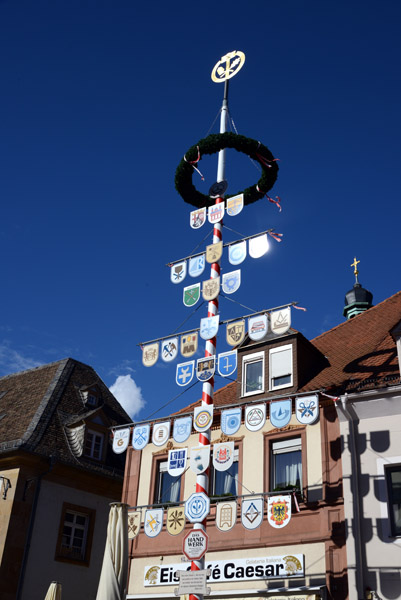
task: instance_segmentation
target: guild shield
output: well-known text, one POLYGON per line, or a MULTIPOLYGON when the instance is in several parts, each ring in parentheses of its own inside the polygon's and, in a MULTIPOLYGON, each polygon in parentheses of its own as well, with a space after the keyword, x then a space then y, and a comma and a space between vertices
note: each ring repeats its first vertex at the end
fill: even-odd
POLYGON ((245 259, 247 255, 246 241, 245 240, 238 243, 229 245, 229 249, 228 256, 230 264, 234 265, 238 265, 242 263, 245 259))
POLYGON ((272 496, 268 498, 268 508, 267 513, 268 521, 272 527, 277 528, 281 528, 286 526, 290 522, 291 516, 291 495, 280 495, 278 496, 272 496))
POLYGON ((271 327, 271 331, 277 335, 285 334, 289 329, 291 325, 291 310, 289 306, 287 308, 272 312, 270 318, 271 327))
POLYGON ((223 219, 224 215, 224 202, 219 203, 208 207, 208 221, 213 224, 219 222, 223 219))
POLYGON ((205 472, 209 465, 210 461, 210 445, 202 446, 191 448, 190 453, 190 465, 191 469, 194 473, 199 474, 205 472))
POLYGON ((314 394, 315 395, 296 397, 296 406, 295 411, 297 419, 300 423, 305 424, 313 424, 318 418, 319 414, 319 410, 318 395, 314 394))
POLYGON ((205 268, 206 262, 205 258, 205 254, 204 253, 202 254, 189 259, 188 272, 190 276, 195 278, 196 277, 200 276, 203 272, 205 268))
POLYGON ((180 448, 178 449, 169 450, 168 457, 167 469, 170 476, 175 477, 180 476, 184 472, 186 468, 187 456, 187 448, 180 448))
POLYGON ((216 471, 226 471, 232 466, 234 458, 234 442, 226 442, 224 443, 214 444, 213 449, 213 465, 216 471))
POLYGON ((213 420, 213 405, 209 406, 202 406, 194 408, 194 427, 196 431, 201 432, 207 431, 211 427, 213 420))
POLYGON ((248 430, 253 431, 257 431, 263 427, 265 423, 266 419, 266 406, 263 402, 263 404, 251 405, 246 407, 245 412, 245 424, 248 430))
POLYGON ((249 318, 248 323, 248 334, 251 340, 256 341, 262 340, 266 335, 268 331, 268 320, 267 315, 257 315, 249 318))
POLYGON ((231 197, 226 200, 226 211, 229 216, 235 216, 239 214, 242 210, 244 206, 244 195, 242 194, 238 194, 238 195, 231 197))
POLYGON ((180 262, 176 263, 171 266, 170 277, 171 281, 176 284, 180 283, 185 279, 187 268, 187 264, 185 260, 180 262))
POLYGON ((128 511, 128 539, 134 539, 138 534, 140 530, 141 522, 141 511, 128 511))
POLYGON ((237 291, 241 284, 241 270, 238 270, 223 274, 222 281, 222 288, 225 294, 231 294, 237 291))
POLYGON ((191 433, 192 429, 192 417, 190 416, 175 419, 173 429, 173 439, 178 443, 182 443, 186 441, 189 437, 191 433))
POLYGON ((166 524, 167 532, 171 535, 175 536, 180 534, 184 530, 186 521, 185 514, 183 506, 178 506, 176 507, 171 507, 167 509, 167 515, 166 524))
POLYGON ((183 335, 181 338, 181 352, 182 356, 187 357, 191 357, 196 353, 198 346, 198 332, 194 332, 189 334, 183 335))
POLYGON ((241 520, 244 527, 248 529, 255 529, 260 526, 263 520, 264 506, 263 502, 263 498, 259 497, 248 499, 243 499, 241 505, 241 520))
POLYGON ((114 431, 113 444, 112 446, 115 453, 119 454, 123 452, 127 449, 129 441, 130 435, 130 428, 118 429, 114 431))
POLYGON ((292 403, 290 398, 285 400, 275 401, 270 403, 270 421, 273 426, 277 428, 282 428, 288 425, 290 421, 292 413, 292 403))
POLYGON ((195 305, 198 301, 200 297, 200 283, 199 283, 189 286, 183 288, 183 302, 185 306, 190 307, 195 305))
POLYGON ((220 289, 220 276, 213 278, 209 279, 203 282, 202 291, 202 296, 205 301, 210 301, 214 299, 219 295, 220 289))
POLYGON ((134 427, 132 439, 132 445, 135 450, 141 450, 146 447, 149 441, 150 433, 150 424, 146 424, 144 425, 137 425, 134 427))
POLYGON ((180 386, 184 386, 189 384, 192 380, 194 376, 195 370, 195 360, 182 363, 177 365, 176 376, 176 383, 180 386))
POLYGON ((156 537, 161 531, 163 524, 163 520, 164 508, 158 509, 149 509, 145 511, 144 526, 144 530, 145 534, 149 537, 156 537))
POLYGON ((177 357, 178 353, 178 337, 175 337, 161 341, 161 357, 163 361, 167 362, 171 362, 177 357))
POLYGON ((200 322, 200 335, 202 339, 207 340, 211 339, 216 336, 219 328, 219 315, 214 315, 216 316, 202 318, 200 322))
POLYGON ((226 340, 229 345, 234 346, 240 344, 244 340, 245 336, 245 320, 241 320, 233 322, 227 323, 226 330, 226 340))
POLYGON ((206 208, 204 207, 205 208, 200 208, 190 212, 190 224, 191 228, 196 229, 198 229, 203 226, 206 221, 206 208))
POLYGON ((221 531, 229 531, 234 526, 236 522, 237 510, 237 505, 235 501, 230 501, 228 502, 218 502, 216 506, 216 527, 221 531))
POLYGON ((153 366, 157 362, 159 353, 159 344, 157 341, 156 343, 148 344, 142 347, 142 362, 144 366, 149 367, 153 366))
POLYGON ((240 427, 241 423, 241 407, 236 407, 222 411, 221 416, 221 429, 224 434, 228 435, 232 435, 236 433, 240 427))
POLYGON ((155 446, 163 446, 168 440, 170 436, 170 421, 163 422, 154 423, 153 428, 152 441, 155 446))
POLYGON ((211 357, 202 358, 197 360, 196 373, 197 379, 202 382, 207 381, 212 378, 215 372, 215 356, 211 357))
POLYGON ((219 261, 222 255, 223 249, 223 242, 221 241, 216 243, 206 246, 206 261, 211 264, 219 261))
POLYGON ((259 258, 265 254, 269 249, 269 244, 267 234, 262 234, 262 235, 249 239, 249 255, 253 258, 259 258))
POLYGON ((218 372, 221 376, 225 377, 229 376, 233 374, 237 368, 237 350, 233 350, 225 353, 220 353, 217 358, 217 366, 218 372))

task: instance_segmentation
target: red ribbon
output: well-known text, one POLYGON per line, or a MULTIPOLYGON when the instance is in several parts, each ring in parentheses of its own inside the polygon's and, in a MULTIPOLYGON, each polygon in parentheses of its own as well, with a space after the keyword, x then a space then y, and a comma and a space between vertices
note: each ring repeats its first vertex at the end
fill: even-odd
POLYGON ((298 502, 296 496, 296 492, 293 492, 293 495, 295 507, 297 512, 300 512, 300 510, 298 502))
POLYGON ((303 307, 295 305, 291 305, 294 306, 292 307, 298 310, 301 310, 305 312, 307 311, 307 309, 303 307))
POLYGON ((198 172, 201 177, 202 181, 206 180, 204 178, 204 177, 198 168, 195 166, 199 161, 201 157, 200 152, 199 146, 197 146, 198 154, 198 155, 197 159, 193 161, 189 161, 187 160, 185 154, 184 156, 184 160, 189 164, 198 172))
MULTIPOLYGON (((276 204, 279 209, 280 213, 282 209, 280 204, 281 200, 282 199, 278 196, 274 197, 276 198, 276 200, 272 198, 266 193, 265 195, 269 202, 276 204)), ((262 193, 258 185, 256 185, 256 188, 258 192, 262 193)))
POLYGON ((276 158, 272 160, 269 160, 262 156, 261 154, 257 153, 256 152, 256 156, 260 162, 264 164, 266 167, 271 168, 273 164, 269 164, 267 163, 271 163, 279 161, 281 159, 276 158))
POLYGON ((282 241, 281 237, 284 235, 281 233, 277 233, 272 230, 268 231, 269 235, 273 238, 278 242, 280 242, 282 241))

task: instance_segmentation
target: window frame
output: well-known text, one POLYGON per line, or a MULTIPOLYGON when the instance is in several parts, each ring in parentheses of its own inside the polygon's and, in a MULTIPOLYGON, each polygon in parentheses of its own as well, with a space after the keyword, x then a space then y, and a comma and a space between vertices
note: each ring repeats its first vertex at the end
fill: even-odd
POLYGON ((96 510, 86 507, 64 502, 62 506, 58 534, 56 543, 55 560, 57 561, 89 567, 90 563, 92 545, 94 529, 96 514, 96 510), (62 545, 64 527, 65 525, 67 513, 84 516, 87 518, 87 525, 85 535, 84 548, 82 558, 78 558, 75 554, 73 557, 71 552, 70 557, 62 545))
POLYGON ((104 456, 105 440, 105 434, 98 430, 87 426, 86 428, 85 435, 83 455, 86 459, 87 458, 98 461, 102 461, 104 456), (94 446, 96 437, 99 437, 101 441, 99 453, 99 456, 94 456, 93 451, 94 453, 94 446), (86 450, 87 447, 88 435, 93 435, 93 440, 91 446, 91 450, 88 454, 86 450))
MULTIPOLYGON (((211 449, 211 461, 209 469, 209 496, 212 502, 218 502, 227 500, 230 498, 237 498, 239 494, 238 488, 236 494, 232 495, 216 495, 211 492, 215 491, 212 488, 215 480, 214 476, 215 476, 216 471, 213 466, 213 446, 211 449)), ((240 469, 242 465, 240 458, 242 454, 240 451, 240 444, 235 444, 234 451, 234 462, 238 462, 237 479, 237 489, 241 479, 240 477, 240 469)), ((223 474, 226 471, 222 471, 223 474)))
POLYGON ((285 345, 279 346, 269 349, 269 391, 275 391, 281 389, 288 388, 293 386, 294 376, 293 351, 293 344, 287 344, 285 345), (277 354, 284 351, 290 350, 291 372, 289 373, 290 377, 290 382, 279 385, 273 385, 273 378, 272 359, 272 355, 277 354))
POLYGON ((300 438, 301 442, 301 455, 302 477, 300 493, 304 499, 307 497, 307 457, 306 434, 306 427, 301 427, 295 426, 295 428, 288 431, 280 431, 266 432, 264 435, 264 488, 266 492, 273 492, 273 486, 272 488, 273 481, 272 474, 273 470, 272 459, 272 451, 273 443, 281 441, 286 441, 291 439, 300 438))
MULTIPOLYGON (((151 473, 151 481, 149 497, 149 505, 166 506, 173 506, 183 501, 184 488, 185 484, 185 472, 179 477, 180 481, 180 488, 179 497, 176 502, 169 501, 161 502, 156 501, 156 494, 159 488, 158 480, 160 476, 160 466, 164 464, 167 466, 168 459, 168 455, 164 454, 163 455, 155 456, 153 458, 151 473)), ((167 467, 166 470, 167 473, 167 467)))
POLYGON ((242 397, 246 397, 264 393, 265 391, 265 352, 263 351, 254 353, 248 354, 242 357, 242 380, 241 393, 242 397), (259 362, 260 360, 262 364, 262 386, 260 390, 246 391, 246 376, 247 368, 248 364, 259 362))
POLYGON ((401 538, 401 525, 399 528, 399 532, 396 531, 396 525, 395 523, 393 505, 394 505, 393 496, 393 489, 391 483, 391 473, 395 471, 401 473, 401 464, 389 464, 391 465, 386 465, 384 470, 386 483, 387 495, 387 505, 389 521, 390 531, 390 536, 393 538, 401 538))

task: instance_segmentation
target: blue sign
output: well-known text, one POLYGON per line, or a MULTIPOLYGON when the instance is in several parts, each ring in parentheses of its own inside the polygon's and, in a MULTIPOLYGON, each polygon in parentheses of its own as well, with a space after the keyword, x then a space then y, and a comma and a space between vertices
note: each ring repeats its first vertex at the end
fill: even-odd
POLYGON ((270 421, 273 426, 278 428, 282 428, 286 426, 290 422, 292 411, 292 402, 290 398, 285 400, 270 402, 270 421))
POLYGON ((188 361, 190 362, 182 363, 177 365, 176 376, 176 383, 180 386, 184 386, 189 384, 192 380, 194 376, 195 368, 195 361, 188 361))
POLYGON ((212 339, 217 334, 219 327, 219 315, 214 315, 216 316, 206 317, 201 319, 200 324, 200 335, 202 339, 207 340, 212 339))
POLYGON ((186 416, 188 417, 179 418, 174 421, 173 434, 173 439, 178 443, 182 443, 186 441, 190 435, 192 430, 192 416, 186 416))
POLYGON ((232 435, 237 432, 241 424, 241 407, 233 408, 222 411, 221 416, 221 429, 224 434, 228 435, 232 435))
POLYGON ((188 499, 185 503, 185 514, 189 521, 195 523, 202 522, 210 512, 210 500, 208 496, 203 492, 193 493, 188 499))
POLYGON ((233 265, 237 265, 243 262, 247 254, 246 241, 241 241, 240 243, 229 245, 229 262, 233 265))
POLYGON ((138 425, 134 427, 132 440, 132 444, 133 448, 137 450, 141 450, 147 445, 149 441, 150 431, 150 424, 143 425, 138 425))
POLYGON ((188 272, 191 277, 196 277, 200 276, 203 272, 204 271, 206 262, 205 261, 205 254, 203 254, 189 259, 189 263, 188 272))
POLYGON ((237 368, 237 350, 226 352, 218 355, 218 361, 217 365, 218 371, 221 376, 226 377, 234 373, 237 368))

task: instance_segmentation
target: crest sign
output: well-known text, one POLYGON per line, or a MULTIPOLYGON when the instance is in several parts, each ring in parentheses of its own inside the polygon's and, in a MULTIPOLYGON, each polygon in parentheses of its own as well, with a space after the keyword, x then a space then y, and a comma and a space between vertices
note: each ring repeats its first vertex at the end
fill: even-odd
POLYGON ((263 402, 263 404, 253 405, 247 406, 245 410, 245 424, 248 430, 253 431, 257 431, 263 427, 265 423, 266 419, 266 406, 263 402))
POLYGON ((199 474, 205 472, 209 465, 210 461, 210 445, 202 446, 191 448, 190 453, 190 468, 194 473, 199 474))
POLYGON ((192 493, 185 503, 185 514, 188 520, 189 520, 193 523, 198 522, 202 522, 209 513, 210 511, 210 499, 204 492, 192 493))
POLYGON ((240 344, 244 340, 245 336, 245 320, 242 319, 238 321, 227 323, 226 330, 226 340, 229 345, 234 346, 240 344))
POLYGON ((287 308, 272 312, 270 318, 271 327, 271 331, 277 335, 285 334, 289 329, 291 325, 291 310, 289 306, 287 308))
POLYGON ((286 526, 289 522, 291 518, 291 495, 281 495, 279 496, 272 496, 268 498, 268 510, 267 514, 270 525, 275 528, 281 528, 286 526))
POLYGON ((194 427, 196 431, 201 432, 207 431, 211 427, 213 420, 213 406, 212 405, 208 406, 199 406, 194 409, 194 427))
POLYGON ((179 507, 171 507, 167 509, 167 515, 166 524, 167 532, 171 535, 175 536, 180 534, 184 530, 186 518, 185 517, 184 507, 177 506, 179 507))
POLYGON ((180 448, 182 449, 169 450, 168 459, 167 469, 169 474, 173 477, 177 477, 181 475, 185 471, 186 467, 187 457, 187 448, 180 448))
POLYGON ((184 386, 189 384, 192 380, 194 376, 195 368, 195 360, 183 363, 177 364, 176 377, 176 383, 180 386, 184 386))
POLYGON ((244 206, 244 195, 242 194, 238 194, 238 195, 228 198, 226 202, 226 211, 229 216, 235 216, 239 214, 242 210, 244 206))
POLYGON ((153 366, 157 362, 159 353, 159 343, 158 342, 154 343, 143 346, 142 351, 143 349, 142 356, 142 362, 144 366, 149 367, 153 366))
POLYGON ((188 270, 190 276, 195 278, 196 277, 200 276, 203 272, 205 268, 206 263, 205 259, 205 255, 204 253, 202 254, 189 259, 189 263, 188 270))
POLYGON ((249 255, 253 258, 259 258, 265 254, 269 249, 269 243, 267 238, 267 234, 262 234, 262 235, 249 239, 249 255))
POLYGON ((208 208, 208 221, 213 224, 219 222, 223 219, 224 215, 224 202, 220 202, 219 204, 213 205, 208 208))
POLYGON ((206 246, 206 261, 210 264, 214 263, 219 261, 222 255, 223 249, 223 242, 221 241, 217 243, 216 243, 206 246))
POLYGON ((207 340, 211 339, 216 336, 219 328, 219 315, 214 315, 216 316, 202 318, 200 322, 200 335, 202 339, 207 340))
POLYGON ((158 509, 150 509, 145 511, 144 526, 144 530, 145 534, 149 537, 156 537, 161 531, 163 523, 163 518, 164 508, 158 509))
POLYGON ((146 447, 149 441, 150 433, 150 424, 146 424, 144 425, 138 425, 134 427, 132 439, 132 445, 135 450, 141 450, 146 447))
POLYGON ((296 406, 295 411, 297 419, 300 423, 305 424, 313 424, 318 419, 319 413, 318 395, 314 393, 314 395, 298 397, 296 399, 296 406))
POLYGON ((134 539, 138 534, 140 530, 141 522, 141 511, 128 511, 128 539, 134 539))
POLYGON ((178 443, 182 443, 186 441, 189 437, 191 433, 192 429, 192 417, 190 416, 175 419, 173 429, 173 439, 178 443))
POLYGON ((114 431, 113 444, 113 451, 118 454, 122 453, 127 449, 129 441, 130 435, 130 428, 118 429, 114 431))
POLYGON ((189 286, 183 288, 183 302, 185 306, 190 307, 195 305, 198 301, 200 297, 200 283, 199 283, 189 286))
POLYGON ((195 354, 197 350, 198 346, 198 332, 193 332, 193 333, 181 336, 181 354, 185 357, 189 357, 195 354))
POLYGON ((163 446, 168 440, 170 436, 170 421, 164 421, 166 422, 161 422, 153 424, 153 430, 152 441, 155 446, 163 446))
POLYGON ((203 282, 202 293, 203 299, 206 301, 210 301, 214 299, 219 295, 220 289, 220 276, 213 278, 209 279, 203 282))
POLYGON ((232 466, 234 457, 234 442, 226 442, 224 443, 214 444, 213 449, 213 464, 214 468, 218 471, 226 471, 232 466))
POLYGON ((285 400, 275 401, 270 403, 270 421, 273 426, 277 428, 282 428, 288 425, 290 421, 292 412, 292 403, 290 398, 285 400))
POLYGON ((229 245, 229 256, 228 256, 230 264, 234 265, 238 265, 242 263, 245 259, 247 255, 246 241, 245 240, 238 243, 229 245))
POLYGON ((217 62, 212 71, 211 77, 213 81, 217 83, 222 82, 236 75, 242 67, 245 61, 245 54, 241 51, 231 51, 225 55, 217 62))
POLYGON ((221 531, 228 531, 233 528, 236 522, 237 510, 237 505, 235 501, 231 501, 229 502, 221 502, 217 503, 216 508, 216 524, 217 528, 221 531))
POLYGON ((233 408, 222 411, 221 416, 221 429, 224 434, 228 435, 232 435, 237 432, 240 427, 241 423, 241 407, 236 407, 238 408, 233 408))
POLYGON ((241 284, 241 270, 238 270, 223 274, 222 281, 222 288, 225 294, 231 294, 237 291, 241 284))
POLYGON ((233 374, 237 368, 237 350, 233 350, 225 353, 220 353, 217 358, 217 366, 218 372, 221 376, 225 377, 229 376, 233 374))
POLYGON ((198 229, 203 226, 206 221, 206 208, 201 208, 190 212, 190 224, 191 228, 196 229, 198 229))
POLYGON ((202 358, 197 360, 196 375, 198 380, 203 382, 208 380, 212 378, 215 372, 215 356, 211 357, 202 358))
POLYGON ((176 263, 171 266, 170 278, 172 282, 176 284, 180 283, 185 279, 187 268, 187 264, 185 260, 180 262, 176 263))
POLYGON ((177 356, 178 352, 178 337, 168 339, 161 341, 161 356, 162 360, 166 362, 170 362, 174 360, 177 356))
POLYGON ((260 526, 263 520, 264 505, 263 504, 263 498, 259 497, 257 498, 243 499, 241 505, 241 519, 243 526, 247 529, 255 529, 260 526))
POLYGON ((268 331, 268 322, 267 315, 257 315, 249 318, 248 323, 248 334, 251 340, 257 341, 263 339, 266 335, 268 331))

